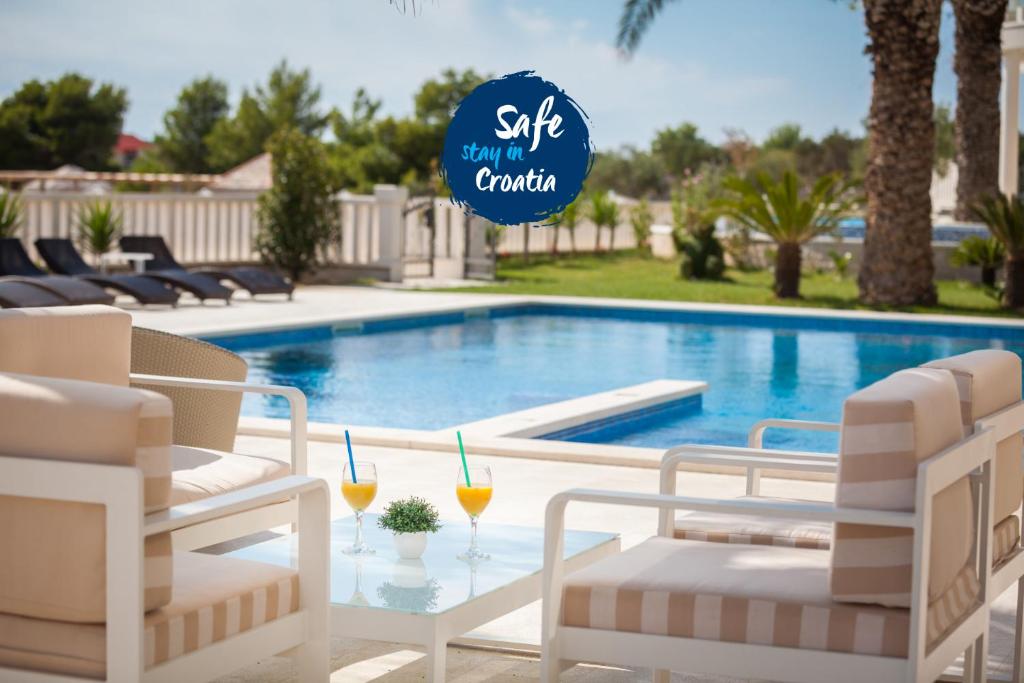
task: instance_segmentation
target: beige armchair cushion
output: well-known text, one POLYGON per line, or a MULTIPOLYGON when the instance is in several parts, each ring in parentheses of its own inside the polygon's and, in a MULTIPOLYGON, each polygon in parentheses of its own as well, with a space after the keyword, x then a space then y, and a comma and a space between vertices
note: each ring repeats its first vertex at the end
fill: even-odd
MULTIPOLYGON (((147 669, 296 611, 299 605, 298 574, 292 569, 228 557, 189 553, 174 553, 173 600, 165 606, 146 615, 144 626, 144 664, 147 669)), ((103 677, 106 669, 105 630, 103 625, 70 623, 0 614, 0 665, 80 676, 103 677)))
MULTIPOLYGON (((152 392, 79 381, 0 373, 0 454, 11 456, 138 467, 144 475, 144 504, 150 512, 168 507, 171 489, 170 462, 171 404, 166 398, 152 392)), ((0 612, 77 622, 102 622, 105 618, 105 508, 99 505, 0 495, 0 578, 0 612)), ((169 602, 172 576, 170 535, 165 534, 148 538, 145 547, 145 605, 149 610, 169 602)))
MULTIPOLYGON (((677 515, 673 534, 675 538, 699 541, 779 546, 826 550, 830 548, 833 528, 832 523, 812 520, 796 522, 789 520, 753 515, 734 515, 711 512, 695 511, 677 515)), ((786 502, 787 499, 774 499, 786 502)))
MULTIPOLYGON (((954 374, 960 396, 962 421, 967 434, 973 433, 975 422, 1021 401, 1022 397, 1021 358, 1013 352, 987 348, 931 362, 923 367, 946 369, 954 374)), ((1024 442, 1019 432, 999 442, 996 455, 994 498, 994 520, 1004 520, 1020 508, 1024 494, 1024 478, 1021 466, 1021 459, 1024 442)))
POLYGON ((170 496, 172 506, 194 501, 287 476, 291 473, 289 464, 270 458, 237 454, 175 445, 171 447, 171 458, 173 471, 170 496))
POLYGON ((110 306, 85 305, 61 307, 0 310, 0 372, 5 372, 90 381, 127 387, 130 364, 131 316, 126 312, 110 306))
MULTIPOLYGON (((561 623, 566 626, 805 649, 898 657, 907 657, 910 623, 908 609, 842 603, 831 599, 829 585, 829 555, 828 551, 740 544, 706 543, 655 537, 567 576, 564 582, 561 623)), ((928 606, 927 643, 937 642, 974 604, 979 588, 974 572, 961 571, 941 598, 928 606)))
MULTIPOLYGON (((850 396, 844 404, 835 503, 839 507, 912 511, 914 507, 918 464, 963 439, 958 392, 952 373, 942 370, 918 368, 900 371, 850 396)), ((837 523, 833 537, 831 584, 832 595, 835 600, 903 607, 910 606, 913 538, 912 530, 837 523)), ((965 477, 934 497, 929 580, 929 601, 939 600, 951 588, 970 558, 972 544, 973 506, 969 480, 965 477)))

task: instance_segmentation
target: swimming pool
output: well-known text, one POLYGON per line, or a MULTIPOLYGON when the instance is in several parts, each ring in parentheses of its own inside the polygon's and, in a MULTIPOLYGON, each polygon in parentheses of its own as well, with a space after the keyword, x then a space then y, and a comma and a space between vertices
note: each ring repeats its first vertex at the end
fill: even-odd
MULTIPOLYGON (((710 386, 701 403, 685 402, 557 436, 576 441, 657 447, 689 442, 744 445, 748 428, 761 417, 838 420, 843 397, 897 369, 979 348, 998 347, 1024 354, 1024 326, 964 325, 924 322, 679 310, 533 304, 410 318, 370 321, 353 326, 325 327, 209 339, 242 355, 249 362, 251 381, 296 385, 309 396, 310 420, 353 425, 439 429, 557 401, 661 378, 705 380, 710 386)), ((835 435, 770 432, 765 443, 794 448, 834 448, 835 435)), ((287 417, 287 403, 275 397, 248 396, 243 404, 244 415, 287 417)))

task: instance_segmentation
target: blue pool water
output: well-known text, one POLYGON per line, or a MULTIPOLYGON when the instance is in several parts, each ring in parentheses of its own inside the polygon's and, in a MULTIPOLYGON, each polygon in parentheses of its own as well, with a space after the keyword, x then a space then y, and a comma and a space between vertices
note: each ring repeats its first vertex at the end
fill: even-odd
MULTIPOLYGON (((705 380, 711 386, 701 402, 687 401, 559 437, 588 442, 663 447, 689 442, 743 445, 748 428, 762 416, 837 420, 844 396, 898 369, 978 348, 998 347, 1024 354, 1024 327, 963 326, 781 316, 561 306, 520 306, 464 316, 460 313, 414 319, 368 322, 360 328, 334 331, 327 327, 210 340, 240 353, 249 362, 251 380, 299 386, 308 396, 312 421, 436 430, 513 411, 660 378, 705 380)), ((834 448, 835 435, 769 433, 768 444, 796 448, 834 448)), ((288 406, 278 398, 249 396, 243 405, 244 414, 285 418, 288 406)))
MULTIPOLYGON (((941 223, 933 225, 933 241, 942 242, 959 242, 969 236, 975 236, 988 237, 990 233, 985 227, 978 224, 964 223, 941 223)), ((849 238, 864 239, 866 228, 864 218, 852 217, 840 221, 839 232, 842 237, 849 238)))

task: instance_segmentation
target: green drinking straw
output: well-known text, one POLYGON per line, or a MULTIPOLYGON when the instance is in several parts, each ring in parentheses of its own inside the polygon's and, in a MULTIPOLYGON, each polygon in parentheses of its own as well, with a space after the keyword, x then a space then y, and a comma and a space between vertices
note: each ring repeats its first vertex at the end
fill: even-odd
POLYGON ((457 436, 459 448, 467 486, 468 487, 472 486, 468 469, 464 448, 460 431, 457 431, 457 436))
POLYGON ((353 484, 357 483, 356 469, 353 454, 353 453, 349 432, 346 428, 345 432, 345 436, 349 461, 352 480, 353 484))

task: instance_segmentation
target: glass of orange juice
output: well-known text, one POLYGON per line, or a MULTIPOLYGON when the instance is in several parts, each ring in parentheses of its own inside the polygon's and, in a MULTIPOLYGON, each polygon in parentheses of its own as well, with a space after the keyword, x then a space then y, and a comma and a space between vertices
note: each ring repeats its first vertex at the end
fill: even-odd
POLYGON ((466 551, 457 556, 459 560, 470 561, 477 561, 489 559, 489 555, 480 550, 477 543, 477 531, 478 519, 491 500, 493 489, 492 476, 489 467, 483 466, 470 466, 467 470, 459 467, 456 483, 456 495, 461 505, 470 517, 472 530, 470 546, 466 551))
POLYGON ((374 463, 358 461, 354 463, 355 470, 354 474, 349 463, 344 465, 341 489, 343 497, 355 513, 356 521, 356 533, 353 545, 343 550, 346 554, 355 555, 363 555, 372 554, 376 552, 364 542, 362 530, 363 515, 376 496, 378 487, 376 470, 374 463))

